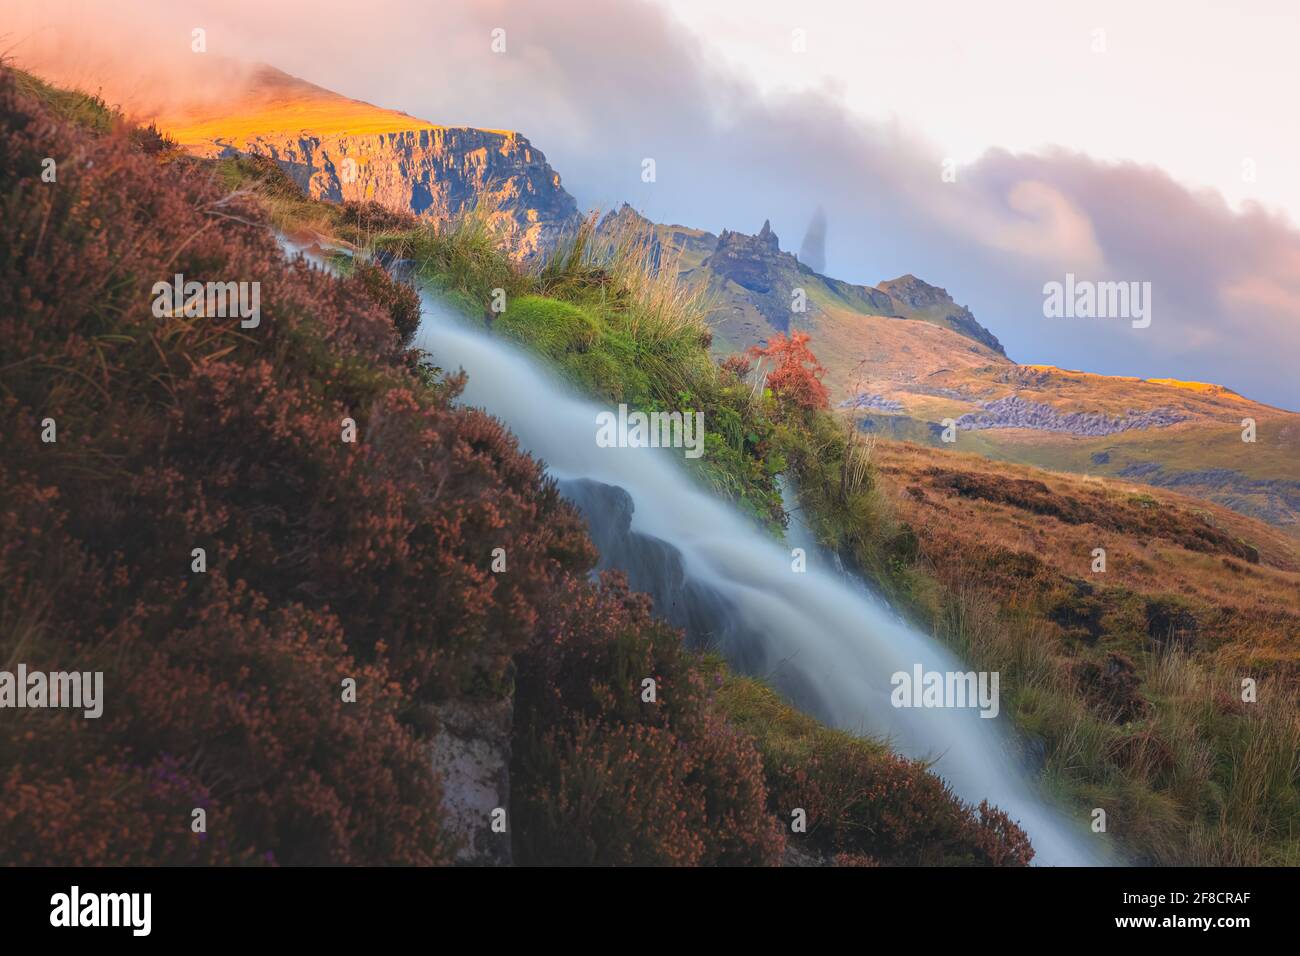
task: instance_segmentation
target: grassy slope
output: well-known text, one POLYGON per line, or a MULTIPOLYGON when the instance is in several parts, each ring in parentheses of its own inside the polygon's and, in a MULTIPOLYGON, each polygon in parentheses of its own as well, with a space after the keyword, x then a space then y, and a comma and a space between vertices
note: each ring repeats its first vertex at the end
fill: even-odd
POLYGON ((1222 865, 1299 862, 1300 705, 1295 692, 1300 665, 1300 558, 1291 538, 1259 522, 1188 497, 1124 483, 1062 475, 916 445, 879 441, 873 450, 879 500, 873 524, 817 498, 829 482, 803 486, 825 533, 893 588, 894 596, 976 666, 1001 671, 1005 705, 1041 755, 1046 779, 1070 804, 1107 809, 1111 832, 1147 861, 1222 865), (1258 703, 1241 702, 1243 677, 1259 682, 1258 703), (1094 547, 1106 548, 1106 573, 1092 572, 1094 547))

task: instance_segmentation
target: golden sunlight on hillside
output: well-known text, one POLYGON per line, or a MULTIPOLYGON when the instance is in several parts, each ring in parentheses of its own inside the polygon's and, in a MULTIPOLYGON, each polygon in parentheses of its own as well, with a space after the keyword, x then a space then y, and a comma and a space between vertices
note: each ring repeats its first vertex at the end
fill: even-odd
POLYGON ((1148 378, 1148 382, 1180 389, 1219 396, 1240 401, 1249 401, 1242 396, 1232 390, 1220 385, 1209 383, 1181 380, 1169 378, 1148 378))
POLYGON ((215 141, 240 146, 252 137, 307 132, 319 137, 348 134, 361 135, 385 132, 444 128, 437 124, 342 96, 269 67, 261 67, 254 72, 246 89, 231 99, 188 107, 166 107, 163 112, 149 117, 168 135, 181 145, 192 150, 203 151, 215 141))
POLYGON ((860 392, 892 392, 897 386, 928 382, 947 373, 999 368, 1013 364, 1003 356, 954 332, 925 321, 881 316, 866 316, 846 309, 826 308, 815 334, 814 347, 819 359, 827 370, 826 383, 836 398, 844 398, 860 392))
POLYGON ((902 404, 897 410, 914 415, 961 414, 979 409, 983 404, 1013 394, 1025 400, 1051 406, 1062 413, 1083 412, 1123 416, 1134 409, 1170 408, 1191 422, 1237 423, 1243 413, 1264 420, 1293 418, 1292 414, 1252 401, 1223 386, 1172 379, 1103 375, 1042 364, 1019 365, 957 334, 925 322, 882 317, 869 317, 830 308, 817 331, 815 350, 827 369, 826 382, 836 402, 863 393, 902 404))

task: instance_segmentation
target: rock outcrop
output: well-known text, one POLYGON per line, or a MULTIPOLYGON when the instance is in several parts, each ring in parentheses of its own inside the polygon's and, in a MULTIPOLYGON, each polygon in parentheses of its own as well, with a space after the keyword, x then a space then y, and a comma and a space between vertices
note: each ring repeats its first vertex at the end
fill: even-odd
POLYGON ((265 65, 252 71, 245 85, 220 103, 199 103, 153 115, 160 129, 190 152, 205 157, 253 153, 275 159, 314 199, 374 201, 392 209, 440 219, 453 217, 478 205, 491 211, 492 223, 520 257, 535 255, 578 222, 578 207, 540 151, 518 132, 442 125, 345 97, 265 65))
POLYGON ((877 394, 858 393, 850 398, 840 402, 837 407, 858 410, 866 410, 899 413, 905 409, 900 401, 877 394))
POLYGON ((771 230, 770 222, 765 220, 759 233, 752 236, 724 229, 719 237, 713 253, 705 263, 718 275, 728 278, 747 289, 762 294, 771 292, 778 270, 793 263, 795 257, 785 253, 787 261, 783 264, 778 237, 771 230))
POLYGON ((944 289, 930 285, 912 275, 908 274, 898 278, 882 282, 878 288, 897 302, 903 303, 906 307, 906 314, 922 313, 935 320, 1005 356, 1005 350, 995 335, 979 323, 967 307, 958 305, 944 289))
POLYGON ((1131 409, 1123 416, 1113 416, 1098 412, 1077 412, 1063 413, 1049 405, 1028 400, 1012 395, 983 404, 984 412, 963 415, 957 421, 957 427, 963 430, 975 430, 1004 428, 1027 429, 1067 433, 1079 436, 1104 436, 1136 429, 1165 428, 1186 420, 1188 416, 1170 408, 1157 408, 1144 411, 1131 409))
POLYGON ((543 155, 520 134, 466 128, 435 127, 356 135, 256 135, 237 144, 213 142, 211 151, 217 154, 246 153, 267 155, 287 171, 312 197, 331 201, 374 200, 389 208, 438 219, 449 219, 478 206, 491 211, 492 221, 519 256, 528 257, 546 249, 578 220, 577 205, 543 155))
POLYGON ((442 824, 445 831, 460 841, 455 862, 462 865, 509 865, 512 861, 509 814, 511 739, 513 720, 513 695, 507 695, 497 699, 477 700, 465 698, 445 702, 434 709, 439 728, 430 745, 432 767, 442 786, 442 824), (505 832, 494 832, 492 828, 493 813, 504 811, 505 832))

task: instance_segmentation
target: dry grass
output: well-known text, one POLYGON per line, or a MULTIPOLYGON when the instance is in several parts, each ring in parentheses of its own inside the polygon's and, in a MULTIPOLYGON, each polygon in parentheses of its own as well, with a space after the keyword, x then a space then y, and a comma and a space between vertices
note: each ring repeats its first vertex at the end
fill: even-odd
POLYGON ((1009 710, 1025 732, 1043 740, 1046 781, 1080 809, 1106 808, 1111 836, 1140 859, 1159 864, 1225 865, 1294 864, 1300 859, 1300 701, 1295 690, 1300 665, 1300 563, 1289 538, 1274 529, 1216 506, 1164 492, 1043 472, 907 444, 881 441, 874 451, 877 479, 897 518, 913 530, 919 541, 917 562, 939 585, 932 608, 938 633, 975 665, 1000 671, 1009 710), (1075 524, 1002 502, 968 498, 933 482, 933 469, 967 471, 991 479, 1040 481, 1056 496, 1086 506, 1093 496, 1118 515, 1139 495, 1142 508, 1160 508, 1172 535, 1206 524, 1248 538, 1260 551, 1259 563, 1183 547, 1169 540, 1089 523, 1075 524), (1140 716, 1122 722, 1115 708, 1091 696, 1079 676, 1083 662, 1105 662, 1112 653, 1131 660, 1143 709, 1140 716), (1150 622, 1150 607, 1181 608, 1192 622, 1177 641, 1150 622), (1241 701, 1241 682, 1246 676, 1258 682, 1258 702, 1241 701), (1091 573, 1092 550, 1107 548, 1107 572, 1091 573))
POLYGON ((846 447, 841 467, 841 497, 846 502, 860 491, 870 472, 872 454, 877 440, 874 435, 868 435, 847 423, 846 447))

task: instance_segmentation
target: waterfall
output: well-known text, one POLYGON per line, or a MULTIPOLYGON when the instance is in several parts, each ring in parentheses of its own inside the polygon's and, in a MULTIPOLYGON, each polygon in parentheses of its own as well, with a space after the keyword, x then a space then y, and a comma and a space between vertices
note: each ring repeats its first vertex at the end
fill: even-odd
POLYGON ((866 586, 809 548, 806 572, 794 571, 790 545, 764 531, 726 502, 700 488, 684 467, 681 448, 601 447, 597 441, 597 414, 611 410, 579 397, 530 354, 466 322, 428 295, 415 345, 430 352, 440 367, 469 373, 463 403, 482 408, 504 421, 586 516, 604 565, 624 569, 632 586, 653 596, 657 613, 687 630, 692 639, 719 649, 737 671, 766 678, 795 705, 835 728, 884 739, 900 754, 934 761, 933 768, 963 799, 976 803, 985 798, 1002 808, 1027 831, 1041 864, 1080 865, 1102 863, 1105 857, 1081 821, 1072 821, 1037 793, 1005 717, 984 718, 974 707, 895 707, 891 702, 892 674, 966 672, 966 666, 937 640, 912 628, 866 586))

